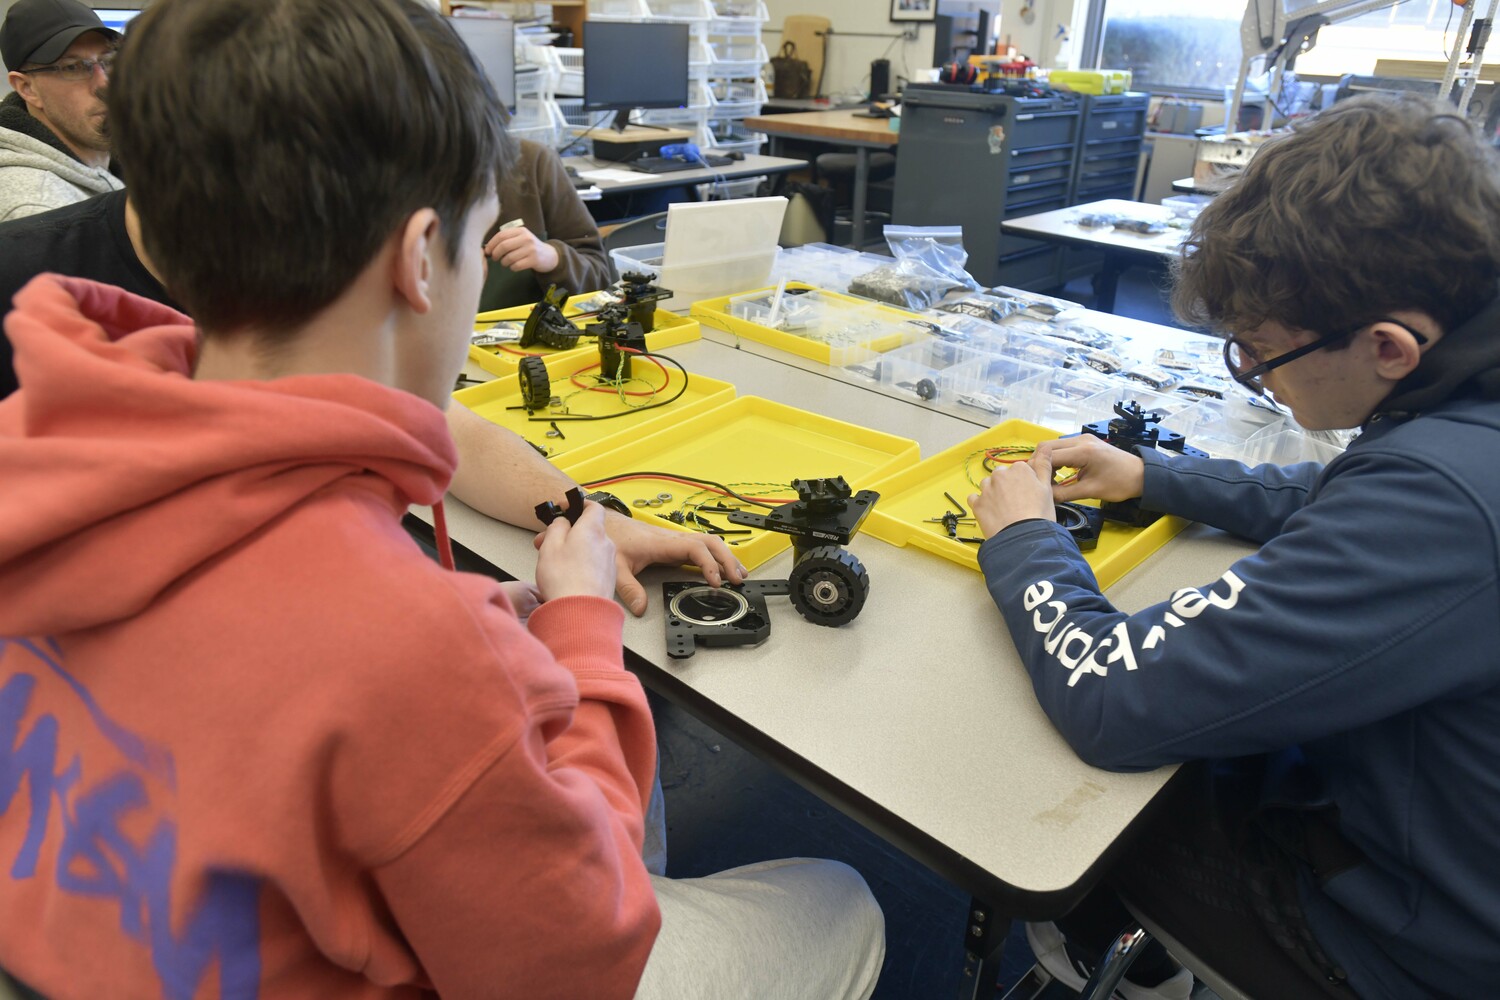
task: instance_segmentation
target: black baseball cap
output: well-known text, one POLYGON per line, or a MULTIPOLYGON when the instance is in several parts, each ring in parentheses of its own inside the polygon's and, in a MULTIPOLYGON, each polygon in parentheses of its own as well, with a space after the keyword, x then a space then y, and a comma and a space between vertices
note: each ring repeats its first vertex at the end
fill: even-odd
POLYGON ((10 9, 0 29, 0 56, 8 70, 15 70, 28 63, 50 64, 59 59, 79 36, 89 31, 98 31, 113 39, 120 37, 118 32, 106 27, 94 11, 78 0, 19 0, 10 9))

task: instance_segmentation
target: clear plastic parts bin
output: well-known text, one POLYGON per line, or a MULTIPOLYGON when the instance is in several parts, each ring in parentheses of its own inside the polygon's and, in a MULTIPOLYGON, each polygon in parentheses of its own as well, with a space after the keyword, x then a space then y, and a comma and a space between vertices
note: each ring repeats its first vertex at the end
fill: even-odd
POLYGON ((1019 387, 1048 373, 1046 368, 1008 357, 984 357, 975 366, 965 365, 948 379, 953 394, 949 400, 959 406, 986 412, 995 420, 1011 417, 1022 418, 1020 410, 1025 397, 1015 390, 1019 387))
POLYGON ((1165 426, 1184 435, 1188 444, 1206 452, 1213 457, 1234 459, 1245 462, 1252 461, 1249 446, 1250 440, 1258 434, 1275 435, 1289 427, 1282 415, 1266 407, 1252 403, 1247 397, 1233 396, 1222 400, 1206 399, 1170 416, 1163 422, 1165 426))
POLYGON ((740 258, 664 268, 665 242, 611 250, 611 258, 619 275, 632 271, 653 275, 662 287, 672 291, 674 295, 660 303, 663 307, 679 311, 687 309, 693 302, 725 295, 743 288, 763 286, 767 284, 774 259, 774 251, 740 258))
POLYGON ((1084 423, 1094 421, 1092 400, 1110 391, 1112 383, 1106 378, 1075 369, 1053 369, 1012 387, 1007 395, 1011 415, 1065 434, 1080 431, 1084 423))
POLYGON ((925 337, 925 329, 875 305, 812 291, 802 294, 774 289, 730 297, 726 311, 733 318, 823 347, 829 364, 842 367, 872 359, 881 351, 925 337))
POLYGON ((1246 443, 1245 462, 1251 465, 1267 463, 1278 465, 1289 465, 1304 462, 1329 463, 1343 451, 1336 445, 1310 437, 1303 431, 1292 429, 1284 429, 1273 432, 1264 431, 1256 434, 1246 443))
POLYGON ((928 340, 887 352, 862 364, 846 367, 847 372, 878 381, 885 391, 900 395, 909 395, 922 401, 950 403, 955 401, 955 387, 959 384, 973 384, 978 377, 982 365, 992 358, 962 346, 938 340, 928 340))

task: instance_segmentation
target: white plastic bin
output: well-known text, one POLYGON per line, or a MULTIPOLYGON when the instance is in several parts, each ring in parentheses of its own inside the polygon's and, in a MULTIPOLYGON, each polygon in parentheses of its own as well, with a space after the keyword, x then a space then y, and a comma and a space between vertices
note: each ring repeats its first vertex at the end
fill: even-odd
POLYGON ((612 19, 633 20, 651 18, 651 10, 645 0, 588 0, 588 18, 603 20, 612 19))
POLYGON ((767 5, 763 0, 713 0, 712 4, 715 18, 721 20, 734 20, 757 25, 769 21, 769 13, 767 5))
POLYGON ((551 50, 556 53, 559 65, 560 75, 556 85, 556 93, 563 96, 583 96, 583 49, 555 47, 551 50))
POLYGON ((715 16, 714 7, 706 0, 645 0, 652 19, 657 20, 692 21, 708 20, 715 16))

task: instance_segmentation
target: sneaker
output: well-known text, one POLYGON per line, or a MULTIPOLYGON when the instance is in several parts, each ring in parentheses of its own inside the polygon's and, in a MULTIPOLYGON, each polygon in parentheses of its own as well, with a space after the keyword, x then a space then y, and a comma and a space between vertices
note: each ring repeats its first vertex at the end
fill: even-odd
MULTIPOLYGON (((1082 991, 1092 973, 1092 960, 1098 956, 1091 956, 1086 960, 1067 941, 1054 922, 1035 923, 1029 922, 1025 924, 1026 938, 1038 963, 1054 979, 1078 993, 1082 991)), ((1190 1000, 1195 977, 1186 969, 1178 965, 1177 971, 1165 981, 1150 987, 1141 986, 1123 978, 1116 988, 1115 996, 1130 1000, 1190 1000)))

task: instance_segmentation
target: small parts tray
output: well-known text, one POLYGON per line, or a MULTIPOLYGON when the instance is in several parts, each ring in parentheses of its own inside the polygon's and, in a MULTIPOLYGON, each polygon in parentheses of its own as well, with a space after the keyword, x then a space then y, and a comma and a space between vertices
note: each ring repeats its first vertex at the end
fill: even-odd
POLYGON ((743 294, 700 301, 692 306, 691 314, 736 335, 816 361, 837 366, 848 365, 930 336, 932 324, 912 313, 851 296, 823 290, 798 282, 788 282, 779 306, 775 303, 780 289, 773 287, 743 294))
MULTIPOLYGON (((914 465, 919 459, 918 443, 756 397, 740 397, 682 419, 673 419, 651 434, 616 439, 609 452, 582 459, 562 456, 556 464, 581 484, 639 472, 686 476, 725 484, 745 496, 793 500, 792 480, 843 476, 854 490, 868 488, 873 481, 914 465)), ((612 493, 632 506, 632 514, 650 523, 692 531, 692 526, 667 520, 675 512, 691 512, 697 505, 721 506, 737 502, 691 483, 658 478, 632 478, 592 487, 612 493), (639 507, 635 501, 652 501, 667 493, 672 497, 656 506, 639 507)), ((724 513, 709 513, 705 517, 719 529, 750 530, 752 534, 726 536, 737 558, 752 570, 792 544, 786 534, 732 525, 724 513)))
MULTIPOLYGON (((977 490, 968 473, 980 482, 986 474, 975 452, 1012 445, 1033 447, 1039 442, 1061 436, 1054 430, 1019 420, 1008 420, 869 487, 881 492, 881 500, 864 525, 864 533, 898 546, 912 545, 976 570, 978 545, 950 539, 943 524, 929 521, 952 509, 945 492, 958 500, 969 514, 967 496, 977 490)), ((1147 527, 1137 528, 1105 520, 1096 547, 1084 553, 1102 589, 1109 587, 1184 528, 1185 520, 1165 515, 1147 527)), ((980 537, 977 523, 959 524, 958 535, 980 537)))
MULTIPOLYGON (((556 359, 577 359, 582 366, 597 356, 597 343, 592 337, 580 341, 580 346, 569 351, 557 351, 538 344, 523 350, 512 343, 491 347, 469 346, 469 359, 485 370, 497 376, 512 375, 517 372, 521 359, 528 355, 538 355, 549 361, 556 359)), ((655 313, 654 330, 645 336, 649 350, 657 351, 698 340, 700 336, 700 324, 695 320, 659 309, 655 313)), ((531 309, 531 305, 479 314, 483 318, 476 322, 475 329, 482 330, 498 321, 523 322, 531 309)), ((564 306, 564 314, 570 318, 578 313, 564 306)))
MULTIPOLYGON (((543 408, 530 415, 524 408, 518 372, 502 375, 489 382, 454 393, 453 399, 488 420, 515 432, 556 462, 565 456, 574 462, 606 452, 617 443, 653 431, 665 421, 682 421, 703 410, 717 406, 735 397, 733 384, 689 372, 686 388, 682 386, 683 373, 667 362, 660 369, 645 358, 633 361, 633 374, 644 382, 625 385, 630 392, 655 392, 657 399, 668 400, 682 387, 683 394, 672 402, 633 413, 616 392, 579 388, 574 379, 587 385, 598 370, 597 353, 571 351, 553 356, 546 364, 552 395, 561 397, 568 413, 560 415, 554 408, 543 408), (560 419, 564 416, 625 414, 602 420, 560 419), (549 434, 556 419, 558 433, 549 434)), ((628 396, 631 404, 640 405, 654 401, 650 397, 628 396)))

